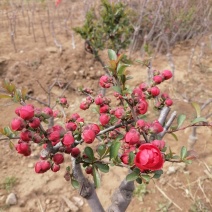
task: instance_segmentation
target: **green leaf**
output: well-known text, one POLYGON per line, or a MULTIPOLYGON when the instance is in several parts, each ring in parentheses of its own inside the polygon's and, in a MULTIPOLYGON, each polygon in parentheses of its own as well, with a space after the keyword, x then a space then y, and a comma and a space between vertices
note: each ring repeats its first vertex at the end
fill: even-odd
POLYGON ((163 174, 163 170, 158 170, 154 172, 154 174, 153 178, 157 178, 155 179, 161 178, 159 177, 163 174))
POLYGON ((138 184, 142 184, 142 179, 141 178, 137 178, 136 181, 138 184))
POLYGON ((192 125, 200 122, 207 122, 207 119, 204 117, 197 117, 199 118, 195 118, 191 123, 192 125))
POLYGON ((119 63, 117 69, 117 74, 119 75, 123 75, 126 68, 130 66, 131 65, 119 63))
POLYGON ((186 158, 185 157, 187 156, 187 148, 184 146, 181 148, 180 157, 182 160, 186 158))
POLYGON ((197 118, 198 117, 200 117, 201 109, 199 104, 195 102, 193 102, 191 103, 194 108, 196 111, 197 118))
POLYGON ((95 163, 95 164, 98 168, 100 171, 105 173, 109 172, 109 166, 107 164, 103 164, 99 162, 95 163))
POLYGON ((119 149, 121 145, 121 143, 117 141, 118 142, 114 142, 110 148, 110 159, 115 159, 117 157, 119 149))
POLYGON ((129 181, 133 181, 137 179, 139 175, 140 174, 138 174, 134 172, 131 173, 126 176, 126 180, 129 181))
POLYGON ((118 86, 114 86, 112 87, 114 91, 115 90, 117 93, 122 94, 121 88, 118 86))
POLYGON ((177 120, 178 126, 177 128, 179 129, 182 125, 186 118, 186 115, 182 114, 180 115, 179 115, 177 120))
POLYGON ((129 153, 129 157, 128 161, 129 165, 132 165, 130 166, 134 165, 134 162, 135 154, 132 152, 129 153))
POLYGON ((87 147, 84 149, 84 153, 87 155, 85 156, 89 156, 88 157, 92 162, 94 160, 94 156, 93 149, 91 147, 87 147))
POLYGON ((94 165, 92 171, 95 187, 97 188, 100 187, 100 176, 98 172, 98 171, 94 165))
POLYGON ((177 142, 178 140, 178 136, 177 138, 176 134, 172 133, 170 133, 174 138, 177 142))
POLYGON ((100 145, 96 148, 98 149, 96 150, 100 157, 102 157, 106 151, 106 145, 104 144, 100 145))
POLYGON ((9 142, 9 146, 11 150, 13 150, 15 146, 11 140, 9 142))
POLYGON ((76 189, 80 188, 79 187, 79 182, 76 180, 72 178, 71 181, 72 186, 76 189))
POLYGON ((116 52, 114 50, 110 49, 108 51, 108 56, 110 60, 116 60, 117 58, 116 52))
POLYGON ((151 179, 149 175, 141 175, 142 180, 143 179, 148 183, 150 180, 151 179))

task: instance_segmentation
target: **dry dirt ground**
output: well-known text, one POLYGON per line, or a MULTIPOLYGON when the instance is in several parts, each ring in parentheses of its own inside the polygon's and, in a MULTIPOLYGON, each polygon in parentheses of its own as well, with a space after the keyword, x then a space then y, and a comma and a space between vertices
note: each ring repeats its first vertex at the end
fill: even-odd
MULTIPOLYGON (((48 22, 45 18, 44 27, 47 40, 46 45, 39 20, 39 13, 43 18, 48 16, 41 10, 35 10, 35 21, 34 26, 36 42, 33 37, 32 28, 28 28, 27 9, 22 14, 20 10, 17 15, 16 34, 15 40, 17 52, 14 52, 14 47, 11 42, 10 35, 9 20, 3 11, 11 11, 11 8, 2 8, 0 28, 0 72, 1 81, 8 79, 19 87, 25 86, 33 96, 44 102, 47 97, 40 85, 47 89, 56 79, 60 85, 71 83, 65 94, 69 100, 70 106, 66 111, 71 113, 78 112, 84 116, 86 121, 90 122, 97 119, 95 114, 79 111, 79 104, 83 96, 79 96, 76 90, 81 85, 92 88, 98 93, 98 77, 104 73, 100 65, 90 54, 85 52, 83 42, 80 37, 64 29, 63 18, 68 15, 67 8, 61 7, 59 12, 50 9, 51 20, 54 20, 56 38, 62 45, 62 50, 56 47, 51 33, 48 28, 48 22), (73 49, 73 41, 75 46, 73 49)), ((36 212, 40 211, 51 212, 71 211, 63 198, 67 198, 82 211, 86 212, 90 211, 87 204, 63 177, 66 167, 69 163, 70 158, 66 157, 66 162, 58 173, 48 172, 44 174, 35 174, 33 164, 39 159, 39 147, 33 146, 33 154, 26 158, 19 155, 9 148, 8 141, 0 141, 0 211, 17 212, 36 212), (17 195, 18 203, 14 206, 9 207, 5 205, 6 196, 13 191, 17 195)), ((133 212, 158 211, 212 211, 212 143, 211 128, 201 127, 196 130, 198 139, 194 149, 200 155, 191 165, 179 164, 165 164, 163 176, 158 180, 153 181, 148 185, 138 186, 133 199, 127 211, 133 212)), ((175 80, 167 83, 163 86, 163 91, 168 91, 174 100, 173 110, 176 110, 187 115, 188 120, 193 118, 195 113, 188 101, 195 101, 201 104, 212 97, 212 48, 209 36, 205 36, 195 48, 194 55, 189 73, 188 66, 191 50, 194 46, 195 40, 178 44, 173 50, 172 55, 175 66, 175 80), (201 41, 204 47, 201 57, 201 41)), ((126 171, 120 168, 112 168, 110 173, 102 175, 102 187, 97 192, 105 209, 110 203, 110 197, 114 190, 125 176, 126 171)), ((11 120, 15 115, 14 110, 18 105, 7 100, 0 100, 0 126, 9 125, 11 120)), ((177 133, 178 141, 169 135, 164 138, 168 146, 172 147, 178 153, 181 146, 186 145, 192 130, 188 129, 177 133)), ((81 5, 72 0, 72 13, 67 25, 71 28, 83 22, 85 8, 81 5)), ((146 79, 146 68, 139 65, 135 65, 129 69, 134 78, 129 83, 132 87, 146 79)), ((153 68, 158 70, 169 69, 170 65, 165 55, 158 55, 153 61, 153 68)), ((62 89, 58 86, 51 90, 53 99, 62 93, 62 89)), ((211 113, 211 104, 203 112, 203 116, 211 113)), ((131 58, 143 60, 138 51, 131 58)), ((102 57, 106 59, 106 52, 102 52, 102 57)), ((28 10, 29 16, 33 15, 28 10)))

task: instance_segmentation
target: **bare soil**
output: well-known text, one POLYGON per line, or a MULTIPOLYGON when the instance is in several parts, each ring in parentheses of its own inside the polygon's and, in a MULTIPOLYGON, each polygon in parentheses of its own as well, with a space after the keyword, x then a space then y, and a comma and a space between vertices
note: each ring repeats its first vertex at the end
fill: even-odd
MULTIPOLYGON (((10 37, 9 23, 4 11, 11 11, 11 8, 1 8, 0 37, 0 74, 1 80, 8 79, 19 87, 26 87, 32 95, 42 101, 46 101, 47 97, 42 87, 47 88, 57 80, 57 85, 52 91, 52 98, 54 99, 63 92, 64 85, 70 84, 64 94, 69 100, 70 105, 66 112, 72 113, 77 112, 83 115, 88 123, 99 119, 95 113, 80 112, 79 105, 83 97, 77 92, 77 88, 82 85, 94 89, 96 93, 99 92, 98 77, 104 73, 100 64, 88 53, 84 49, 84 44, 81 38, 74 34, 74 40, 75 48, 73 48, 73 38, 70 32, 71 27, 81 24, 84 18, 83 4, 72 0, 72 18, 68 20, 69 33, 63 26, 63 18, 68 15, 68 9, 62 6, 58 12, 49 6, 51 14, 55 24, 55 32, 57 39, 62 44, 62 50, 55 46, 54 41, 48 27, 47 15, 46 10, 36 10, 34 28, 36 35, 36 43, 33 38, 32 27, 29 34, 26 10, 23 15, 20 10, 17 16, 16 35, 15 40, 17 52, 15 52, 10 37), (39 14, 43 17, 47 42, 46 45, 39 20, 39 14)), ((149 185, 140 187, 133 199, 127 211, 202 211, 212 211, 212 143, 211 128, 199 127, 197 131, 197 141, 194 147, 199 156, 191 165, 166 163, 164 169, 164 175, 158 180, 152 181, 149 185)), ((42 211, 51 212, 70 211, 64 200, 65 196, 76 205, 80 202, 74 203, 73 197, 81 198, 76 190, 63 178, 65 167, 69 165, 68 155, 60 171, 56 173, 48 172, 44 174, 35 174, 33 165, 39 158, 40 147, 32 145, 33 154, 27 158, 17 154, 15 150, 10 149, 7 141, 1 141, 0 146, 0 211, 17 212, 33 212, 42 211), (17 195, 18 203, 14 206, 9 207, 5 205, 6 196, 13 191, 17 195), (2 186, 7 178, 16 179, 16 183, 12 184, 11 189, 6 189, 2 186)), ((170 93, 174 101, 173 109, 187 115, 188 121, 195 117, 195 112, 191 105, 188 101, 195 101, 202 104, 212 97, 212 49, 209 36, 205 36, 195 48, 192 66, 188 72, 188 65, 191 54, 191 50, 194 46, 196 39, 180 43, 172 50, 172 55, 175 66, 175 80, 162 85, 162 90, 170 93), (201 41, 205 45, 201 57, 201 41)), ((109 206, 112 193, 126 175, 126 170, 119 168, 111 168, 111 172, 107 174, 102 174, 102 187, 96 191, 105 209, 109 206)), ((0 126, 9 125, 11 120, 15 115, 14 110, 18 105, 7 100, 0 100, 0 126)), ((182 145, 187 146, 191 129, 177 132, 178 142, 169 134, 164 139, 168 146, 172 147, 174 151, 179 152, 182 145)), ((146 79, 146 68, 136 64, 129 69, 134 78, 128 83, 133 87, 146 79)), ((157 55, 153 61, 153 68, 159 70, 170 69, 170 65, 165 55, 157 55)), ((83 204, 78 207, 80 211, 91 211, 83 199, 83 204)), ((203 115, 211 114, 211 104, 203 111, 203 115)), ((130 57, 143 60, 138 52, 130 57)), ((101 52, 102 58, 107 59, 106 52, 101 52)), ((158 114, 151 114, 152 118, 158 114)))

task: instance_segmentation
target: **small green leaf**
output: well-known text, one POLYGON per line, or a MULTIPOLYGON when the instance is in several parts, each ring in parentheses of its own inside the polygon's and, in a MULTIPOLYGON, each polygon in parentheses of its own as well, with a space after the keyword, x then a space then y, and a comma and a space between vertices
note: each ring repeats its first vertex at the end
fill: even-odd
POLYGON ((84 150, 84 152, 88 158, 92 161, 94 160, 94 155, 93 151, 91 147, 86 147, 84 150))
POLYGON ((100 157, 102 157, 106 151, 106 145, 104 144, 100 145, 96 148, 98 149, 96 150, 100 157))
POLYGON ((13 150, 15 146, 11 140, 9 142, 9 146, 11 150, 13 150))
POLYGON ((153 178, 157 178, 155 179, 161 178, 159 177, 163 174, 163 170, 158 170, 154 172, 154 174, 153 178))
POLYGON ((181 149, 180 158, 183 160, 187 155, 187 150, 185 146, 184 145, 181 149))
POLYGON ((195 102, 190 103, 192 104, 192 105, 196 111, 197 118, 200 117, 201 109, 199 104, 195 102))
POLYGON ((150 176, 148 175, 141 175, 142 180, 143 179, 148 183, 150 180, 150 176))
POLYGON ((178 136, 177 138, 176 134, 172 133, 170 133, 174 138, 177 142, 178 140, 178 136))
POLYGON ((114 86, 112 87, 114 91, 115 90, 117 93, 122 94, 121 88, 118 86, 114 86))
POLYGON ((135 154, 132 152, 129 153, 129 157, 128 161, 129 165, 132 165, 130 166, 134 165, 134 162, 135 154))
POLYGON ((71 181, 72 186, 76 189, 80 188, 79 187, 79 182, 76 180, 72 178, 71 181))
POLYGON ((192 125, 200 122, 207 122, 207 119, 204 117, 197 117, 199 118, 195 118, 191 123, 192 125))
POLYGON ((92 171, 95 187, 97 188, 100 187, 100 176, 97 169, 96 169, 94 165, 92 171))
POLYGON ((142 184, 142 179, 141 178, 137 178, 136 181, 138 184, 142 184))
POLYGON ((186 115, 182 114, 180 115, 179 115, 177 120, 178 126, 177 128, 179 129, 182 125, 184 122, 186 118, 186 115))
POLYGON ((133 181, 137 179, 139 175, 140 174, 138 174, 134 172, 131 173, 126 176, 126 180, 129 181, 133 181))
POLYGON ((127 64, 125 64, 119 63, 117 69, 117 74, 119 75, 123 75, 126 68, 130 66, 127 64))
POLYGON ((110 60, 116 60, 117 58, 116 52, 114 50, 110 49, 108 51, 108 56, 110 60))
POLYGON ((98 168, 100 171, 105 173, 109 172, 109 166, 107 164, 103 164, 99 162, 95 163, 95 164, 98 168))
POLYGON ((119 142, 114 142, 110 148, 110 159, 115 159, 117 157, 119 149, 121 145, 121 143, 119 142))

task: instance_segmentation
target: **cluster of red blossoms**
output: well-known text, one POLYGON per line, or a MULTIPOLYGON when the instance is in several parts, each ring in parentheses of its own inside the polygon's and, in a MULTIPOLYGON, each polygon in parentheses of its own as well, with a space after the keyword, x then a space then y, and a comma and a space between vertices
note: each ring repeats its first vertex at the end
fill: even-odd
MULTIPOLYGON (((50 118, 56 117, 58 113, 47 107, 39 109, 30 104, 19 107, 14 112, 19 116, 13 119, 11 125, 12 130, 21 132, 19 134, 20 138, 15 146, 18 153, 28 156, 31 154, 30 142, 43 144, 43 148, 47 150, 56 147, 60 144, 56 151, 50 151, 48 155, 44 157, 40 157, 40 161, 35 164, 35 173, 43 173, 50 169, 54 172, 60 171, 60 164, 64 162, 64 153, 70 154, 74 157, 79 157, 81 153, 77 145, 83 142, 87 144, 92 144, 102 129, 112 126, 119 126, 112 130, 108 130, 106 134, 102 137, 102 141, 106 144, 120 135, 122 135, 121 153, 120 158, 123 163, 129 165, 129 155, 131 151, 135 154, 134 165, 141 170, 158 170, 162 168, 164 161, 162 153, 166 143, 162 140, 154 140, 148 143, 144 139, 141 135, 149 136, 153 134, 156 135, 164 131, 163 126, 156 120, 152 122, 147 122, 143 119, 139 119, 134 123, 135 120, 132 113, 132 108, 137 117, 144 114, 148 111, 148 104, 147 100, 157 97, 157 102, 155 107, 168 106, 172 106, 172 101, 167 94, 160 94, 160 90, 156 85, 163 81, 171 78, 172 74, 168 69, 161 73, 155 70, 152 85, 143 83, 136 87, 131 94, 127 92, 123 95, 115 91, 114 95, 122 104, 115 108, 111 106, 111 100, 105 97, 100 94, 95 97, 91 96, 92 92, 88 89, 83 91, 89 96, 80 104, 80 109, 85 110, 89 108, 91 104, 95 104, 98 108, 100 125, 94 124, 90 124, 86 125, 83 118, 76 113, 71 115, 66 121, 65 126, 55 125, 45 130, 41 124, 50 118)), ((101 77, 99 83, 101 87, 108 88, 112 85, 114 85, 113 78, 105 75, 101 77)), ((61 106, 68 107, 67 99, 63 97, 57 101, 61 106)), ((92 173, 92 167, 86 164, 86 173, 92 173)), ((85 155, 83 153, 82 159, 85 155)))

